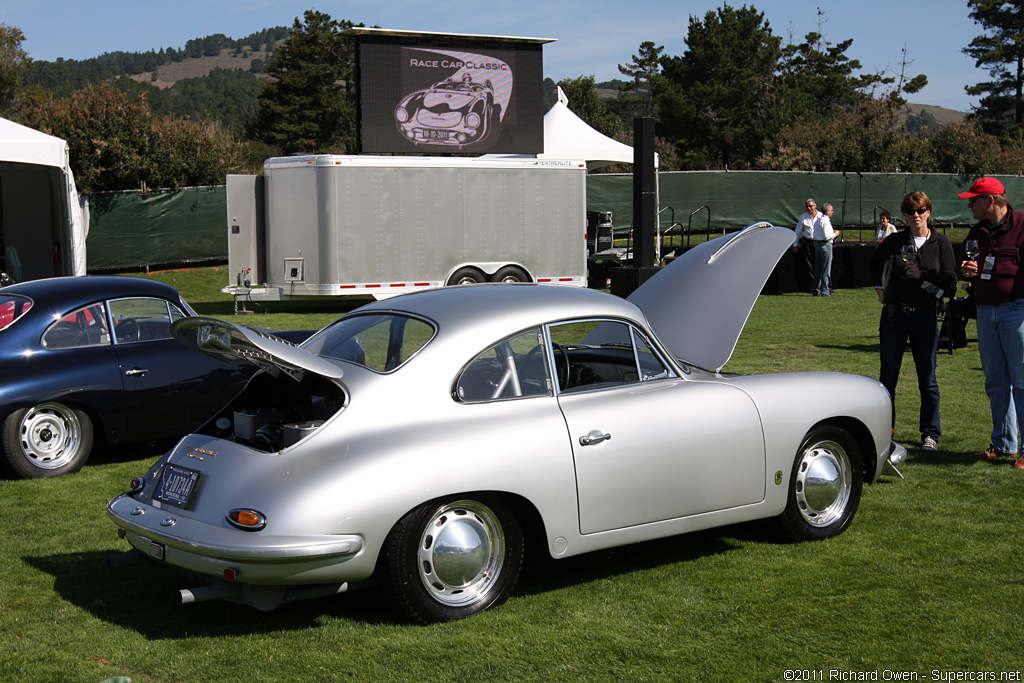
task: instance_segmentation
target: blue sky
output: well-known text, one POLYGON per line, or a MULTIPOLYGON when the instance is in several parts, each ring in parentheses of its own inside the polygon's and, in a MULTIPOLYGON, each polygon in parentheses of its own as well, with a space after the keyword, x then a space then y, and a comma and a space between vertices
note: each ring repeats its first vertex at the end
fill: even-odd
MULTIPOLYGON (((721 1, 669 0, 520 0, 494 3, 445 0, 321 0, 317 3, 281 0, 0 0, 0 22, 20 28, 26 37, 23 47, 34 60, 84 59, 115 51, 139 52, 164 47, 182 48, 189 39, 220 33, 235 39, 272 26, 289 26, 309 8, 342 19, 393 29, 551 38, 558 39, 544 48, 545 75, 556 80, 590 74, 600 81, 621 77, 616 65, 629 62, 642 41, 651 40, 673 56, 683 54, 690 15, 701 17, 725 4, 721 1)), ((982 31, 967 15, 966 0, 760 0, 745 3, 763 11, 775 35, 799 43, 807 32, 818 29, 820 7, 824 21, 821 31, 829 42, 854 39, 847 56, 860 60, 864 72, 898 73, 906 47, 910 74, 926 73, 930 84, 911 100, 966 111, 978 101, 966 95, 963 88, 989 79, 961 50, 982 31)))

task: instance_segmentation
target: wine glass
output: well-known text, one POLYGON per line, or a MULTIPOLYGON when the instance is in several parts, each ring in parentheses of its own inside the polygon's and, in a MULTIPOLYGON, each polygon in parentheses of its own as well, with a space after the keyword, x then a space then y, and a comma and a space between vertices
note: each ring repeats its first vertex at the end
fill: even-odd
POLYGON ((979 245, 978 240, 967 240, 965 243, 965 254, 968 260, 974 261, 979 254, 979 245))
POLYGON ((904 244, 901 248, 901 255, 904 261, 908 262, 913 260, 916 254, 916 251, 913 244, 904 244))

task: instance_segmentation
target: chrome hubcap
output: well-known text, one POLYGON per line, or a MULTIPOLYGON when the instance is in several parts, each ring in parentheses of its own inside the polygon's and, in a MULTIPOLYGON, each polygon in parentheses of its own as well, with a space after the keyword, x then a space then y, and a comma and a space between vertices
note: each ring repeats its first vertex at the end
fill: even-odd
POLYGON ((850 462, 844 448, 834 441, 825 441, 816 444, 806 450, 797 467, 794 484, 797 504, 801 514, 807 523, 816 527, 828 526, 840 518, 844 512, 850 499, 852 485, 850 462))
POLYGON ((420 576, 424 586, 435 600, 448 606, 461 606, 478 601, 488 593, 500 573, 504 557, 504 537, 500 523, 490 508, 468 500, 444 505, 432 515, 421 536, 417 558, 420 576))
POLYGON ((75 413, 65 406, 54 403, 45 403, 30 409, 22 419, 20 429, 20 441, 23 453, 34 465, 43 469, 56 469, 65 465, 72 460, 80 445, 82 436, 81 425, 75 413))

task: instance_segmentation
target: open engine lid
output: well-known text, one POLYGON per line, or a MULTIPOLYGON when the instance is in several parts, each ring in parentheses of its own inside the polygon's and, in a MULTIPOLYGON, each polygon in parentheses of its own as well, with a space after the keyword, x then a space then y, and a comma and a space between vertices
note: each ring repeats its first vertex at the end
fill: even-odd
POLYGON ((249 361, 274 375, 283 372, 300 381, 305 372, 311 372, 332 380, 341 380, 344 370, 337 364, 304 350, 281 338, 244 326, 240 326, 218 319, 199 316, 178 319, 170 326, 171 333, 185 345, 225 362, 234 363, 244 360, 249 361))
POLYGON ((717 372, 723 367, 732 355, 739 337, 760 292, 780 258, 794 242, 793 230, 765 223, 755 223, 739 232, 714 239, 688 250, 634 291, 627 299, 642 310, 652 329, 674 355, 698 367, 717 372))

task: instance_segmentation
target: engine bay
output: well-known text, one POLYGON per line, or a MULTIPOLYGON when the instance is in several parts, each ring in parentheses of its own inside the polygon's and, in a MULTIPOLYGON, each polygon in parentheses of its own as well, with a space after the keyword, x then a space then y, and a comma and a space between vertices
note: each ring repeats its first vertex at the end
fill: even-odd
POLYGON ((333 382, 308 372, 298 381, 292 376, 281 373, 273 374, 265 370, 255 374, 239 395, 200 428, 196 432, 245 445, 264 452, 276 452, 293 445, 316 430, 347 405, 347 397, 343 389, 333 382))

